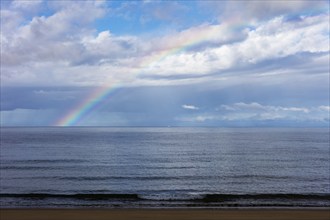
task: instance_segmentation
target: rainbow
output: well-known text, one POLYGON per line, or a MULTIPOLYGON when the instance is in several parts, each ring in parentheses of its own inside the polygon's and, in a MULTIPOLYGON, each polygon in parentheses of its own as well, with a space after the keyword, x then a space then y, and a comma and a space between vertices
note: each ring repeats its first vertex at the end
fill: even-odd
MULTIPOLYGON (((165 58, 179 53, 202 43, 216 38, 220 34, 218 29, 216 26, 212 26, 209 30, 204 31, 198 30, 193 33, 187 34, 170 47, 153 53, 142 60, 138 66, 139 67, 135 74, 137 75, 143 72, 142 71, 161 61, 165 58)), ((75 106, 63 116, 59 119, 52 125, 57 126, 74 126, 78 124, 81 120, 99 106, 100 106, 103 101, 108 99, 109 96, 113 94, 120 88, 120 84, 108 84, 101 86, 96 89, 77 105, 75 106)))
POLYGON ((103 100, 107 99, 107 97, 116 92, 119 87, 119 85, 114 85, 110 87, 105 86, 99 87, 96 89, 88 96, 81 102, 73 108, 58 120, 54 125, 55 126, 73 126, 77 124, 83 117, 87 115, 95 109, 103 100))

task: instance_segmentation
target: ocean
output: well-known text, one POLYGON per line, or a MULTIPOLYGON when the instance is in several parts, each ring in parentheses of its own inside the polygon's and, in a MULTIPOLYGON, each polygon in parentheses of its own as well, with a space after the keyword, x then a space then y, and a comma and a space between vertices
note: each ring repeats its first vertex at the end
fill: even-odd
POLYGON ((0 202, 2 208, 148 208, 209 207, 213 208, 228 207, 330 207, 330 178, 329 174, 330 164, 329 129, 305 128, 219 128, 141 127, 1 127, 0 202))

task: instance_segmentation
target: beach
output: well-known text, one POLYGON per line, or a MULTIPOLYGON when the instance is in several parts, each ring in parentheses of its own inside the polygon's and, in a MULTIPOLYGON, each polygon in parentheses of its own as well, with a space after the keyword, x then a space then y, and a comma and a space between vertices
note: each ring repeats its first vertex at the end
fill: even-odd
POLYGON ((330 211, 326 209, 2 209, 0 213, 1 220, 37 220, 41 219, 56 220, 60 219, 63 220, 83 220, 92 219, 99 220, 112 219, 121 220, 138 219, 177 220, 214 220, 218 219, 235 220, 265 219, 272 220, 292 220, 296 219, 303 220, 330 220, 330 211))

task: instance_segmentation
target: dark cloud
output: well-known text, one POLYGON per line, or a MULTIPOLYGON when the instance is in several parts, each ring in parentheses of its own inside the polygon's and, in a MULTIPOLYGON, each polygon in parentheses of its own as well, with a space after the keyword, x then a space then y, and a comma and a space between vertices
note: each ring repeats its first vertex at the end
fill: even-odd
POLYGON ((4 111, 19 109, 54 109, 58 111, 65 109, 77 103, 86 96, 90 90, 82 88, 75 87, 71 88, 39 87, 1 87, 1 110, 4 111))
MULTIPOLYGON (((295 86, 293 80, 291 88, 281 84, 269 86, 247 83, 223 88, 212 85, 199 84, 182 86, 143 87, 121 88, 114 92, 89 114, 84 116, 79 125, 95 125, 99 123, 103 125, 139 126, 196 125, 212 126, 219 125, 261 125, 269 123, 271 125, 285 125, 285 118, 290 125, 295 124, 292 118, 301 117, 301 121, 306 121, 310 124, 326 124, 323 119, 317 122, 320 118, 326 116, 329 103, 329 96, 326 87, 321 87, 316 92, 313 86, 310 90, 305 86, 295 86), (194 106, 199 110, 189 111, 181 106, 194 106), (251 115, 241 117, 242 113, 251 115), (308 115, 303 111, 308 108, 308 115), (280 117, 274 113, 281 113, 280 117), (234 109, 234 112, 227 109, 234 109)), ((91 93, 96 88, 46 88, 37 87, 35 88, 2 88, 1 105, 3 115, 8 115, 11 111, 11 117, 17 116, 28 124, 28 119, 24 119, 23 115, 31 117, 35 114, 45 114, 46 123, 52 123, 67 114, 91 93)), ((7 125, 11 123, 6 119, 7 125)))

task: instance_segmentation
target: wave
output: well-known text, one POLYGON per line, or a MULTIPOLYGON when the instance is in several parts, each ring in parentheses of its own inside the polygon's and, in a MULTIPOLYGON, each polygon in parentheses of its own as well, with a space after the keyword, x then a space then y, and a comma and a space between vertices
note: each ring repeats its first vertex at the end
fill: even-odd
MULTIPOLYGON (((201 195, 196 194, 194 198, 189 199, 182 197, 171 198, 166 200, 171 201, 175 200, 180 201, 187 201, 212 202, 219 202, 237 200, 310 200, 308 199, 317 200, 325 200, 330 202, 330 194, 284 194, 279 194, 199 194, 201 195)), ((83 199, 96 199, 100 200, 109 199, 123 199, 146 200, 163 200, 165 199, 155 199, 156 197, 151 198, 145 195, 133 194, 96 194, 92 193, 80 194, 59 194, 37 193, 16 194, 14 193, 1 193, 0 197, 23 198, 39 199, 54 198, 60 198, 83 199)), ((161 198, 161 196, 157 197, 161 198)))
POLYGON ((98 200, 117 199, 125 199, 123 200, 130 199, 138 200, 140 199, 138 195, 136 194, 57 194, 37 193, 17 194, 7 193, 9 194, 0 194, 0 197, 18 198, 37 199, 58 198, 66 199, 64 198, 73 199, 92 199, 98 200))
POLYGON ((316 200, 328 200, 330 203, 330 194, 206 194, 202 199, 203 201, 208 202, 217 202, 235 200, 286 200, 307 200, 311 199, 316 200))
MULTIPOLYGON (((70 163, 67 161, 58 162, 47 160, 46 159, 43 163, 41 159, 36 162, 34 162, 28 161, 25 165, 22 161, 21 163, 17 162, 17 163, 13 162, 8 165, 4 163, 0 164, 0 168, 6 170, 51 170, 72 169, 77 169, 92 168, 105 169, 117 167, 127 167, 127 165, 106 165, 108 164, 100 165, 82 164, 76 165, 74 164, 70 165, 66 165, 70 163), (49 167, 49 163, 55 163, 50 166, 49 167), (16 164, 14 165, 9 165, 11 164, 16 164), (15 165, 17 164, 22 164, 20 165, 15 165)), ((132 166, 140 168, 138 169, 160 170, 191 169, 196 168, 193 166, 175 166, 171 167, 153 166, 140 166, 133 164, 135 165, 129 165, 132 166)), ((75 162, 78 163, 78 161, 75 162)))
POLYGON ((88 162, 87 160, 77 159, 24 159, 20 160, 2 160, 2 164, 9 164, 7 163, 16 164, 51 164, 72 163, 79 163, 88 162))
POLYGON ((7 193, 9 194, 0 194, 0 201, 1 207, 13 208, 44 207, 58 208, 77 207, 101 207, 116 208, 120 207, 125 208, 192 208, 205 208, 252 207, 302 207, 319 207, 321 208, 330 207, 330 194, 244 194, 240 195, 234 194, 214 194, 180 195, 166 195, 126 194, 56 194, 38 193, 16 194, 7 193))
MULTIPOLYGON (((307 177, 299 176, 286 176, 256 175, 247 175, 225 176, 194 176, 190 175, 182 176, 128 176, 123 176, 117 175, 119 176, 26 176, 12 177, 9 179, 23 179, 46 180, 50 180, 73 181, 100 181, 123 180, 150 181, 156 181, 160 180, 169 181, 188 181, 186 180, 195 181, 212 180, 220 180, 227 183, 244 184, 251 179, 260 181, 264 181, 279 180, 288 181, 292 179, 299 181, 315 181, 316 179, 320 181, 327 181, 328 178, 307 177)), ((38 167, 34 166, 32 167, 26 166, 19 169, 27 170, 46 170, 63 169, 63 167, 38 167)), ((6 169, 10 169, 13 167, 0 167, 4 170, 6 169)), ((69 168, 77 168, 73 166, 74 167, 66 167, 69 168)))

